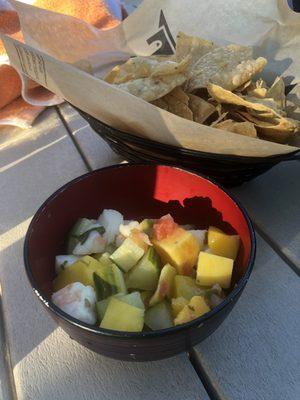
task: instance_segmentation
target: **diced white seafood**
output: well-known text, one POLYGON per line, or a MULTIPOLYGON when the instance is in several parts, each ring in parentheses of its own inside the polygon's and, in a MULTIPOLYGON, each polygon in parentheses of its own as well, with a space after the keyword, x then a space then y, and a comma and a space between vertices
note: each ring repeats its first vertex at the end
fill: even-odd
POLYGON ((133 221, 125 220, 123 225, 122 223, 119 228, 119 232, 125 237, 129 237, 133 229, 140 229, 140 225, 138 221, 133 221))
POLYGON ((96 297, 94 289, 90 286, 84 286, 81 282, 77 282, 68 285, 65 287, 54 293, 53 292, 52 299, 53 303, 57 306, 63 311, 75 318, 79 320, 88 324, 95 324, 97 319, 96 316, 95 306, 96 302, 96 297))
POLYGON ((205 238, 206 240, 207 230, 196 230, 192 229, 194 230, 189 230, 189 231, 197 240, 201 247, 202 248, 204 246, 205 238))
POLYGON ((62 269, 66 268, 76 262, 79 258, 79 257, 72 255, 59 255, 55 257, 55 268, 57 275, 62 269))
POLYGON ((77 243, 73 251, 74 256, 75 255, 85 255, 95 253, 100 253, 104 251, 107 244, 106 239, 96 231, 91 231, 88 236, 86 240, 82 243, 77 243))
POLYGON ((98 219, 99 224, 105 228, 105 232, 104 235, 103 235, 107 242, 107 244, 110 244, 114 242, 116 236, 119 232, 119 228, 121 224, 122 224, 124 220, 122 214, 115 210, 105 209, 100 215, 98 219))

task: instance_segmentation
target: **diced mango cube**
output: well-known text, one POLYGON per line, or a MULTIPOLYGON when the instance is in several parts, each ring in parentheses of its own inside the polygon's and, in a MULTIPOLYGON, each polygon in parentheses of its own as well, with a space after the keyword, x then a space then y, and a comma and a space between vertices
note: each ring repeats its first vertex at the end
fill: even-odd
POLYGON ((222 231, 216 227, 210 226, 208 230, 208 245, 211 250, 213 254, 221 256, 235 260, 238 252, 240 243, 240 239, 238 235, 230 235, 226 234, 222 231))
POLYGON ((142 331, 144 323, 144 310, 126 303, 115 297, 112 297, 108 305, 103 318, 100 325, 101 328, 112 329, 112 330, 132 332, 138 332, 142 331))
POLYGON ((169 263, 177 269, 177 273, 181 275, 191 275, 193 267, 196 265, 198 255, 200 250, 200 246, 196 238, 189 232, 179 227, 172 233, 165 238, 161 240, 153 239, 153 244, 156 250, 164 263, 169 263))
POLYGON ((93 273, 99 271, 101 268, 101 264, 97 260, 90 256, 84 256, 72 265, 60 271, 58 275, 54 281, 54 291, 57 291, 68 285, 72 283, 79 282, 86 286, 89 285, 94 287, 93 273))
POLYGON ((205 300, 202 296, 195 296, 190 300, 189 304, 184 306, 177 316, 174 321, 174 324, 177 325, 189 322, 193 320, 210 311, 210 309, 205 300))
POLYGON ((175 318, 179 313, 184 307, 184 306, 188 305, 189 301, 183 297, 179 297, 177 298, 173 298, 171 301, 172 313, 175 318))
POLYGON ((197 276, 196 280, 199 285, 206 286, 212 286, 218 284, 225 289, 230 287, 234 261, 231 259, 204 252, 200 252, 198 260, 197 272, 197 276))

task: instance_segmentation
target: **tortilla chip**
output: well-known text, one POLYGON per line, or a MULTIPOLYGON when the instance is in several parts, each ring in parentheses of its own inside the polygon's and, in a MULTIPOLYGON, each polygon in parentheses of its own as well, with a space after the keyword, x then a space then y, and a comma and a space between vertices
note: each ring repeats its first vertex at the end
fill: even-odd
POLYGON ((212 127, 216 127, 215 126, 226 118, 228 114, 228 112, 225 112, 223 113, 217 117, 217 119, 210 123, 211 128, 212 127))
POLYGON ((236 111, 232 113, 233 117, 241 118, 242 120, 247 121, 253 122, 255 125, 256 126, 260 127, 269 126, 273 126, 277 124, 278 122, 278 117, 268 118, 262 118, 260 119, 255 116, 248 111, 249 112, 247 112, 240 110, 236 110, 236 111))
POLYGON ((249 96, 254 97, 261 99, 265 98, 267 94, 267 89, 265 88, 256 88, 253 90, 248 92, 249 96))
POLYGON ((273 117, 277 116, 281 116, 280 111, 276 105, 276 110, 271 108, 270 107, 270 101, 266 103, 269 105, 261 104, 262 101, 266 102, 266 100, 271 100, 269 99, 264 99, 250 98, 249 96, 247 101, 247 97, 244 98, 225 89, 217 85, 213 84, 208 84, 207 87, 209 94, 217 101, 221 103, 230 104, 239 106, 244 107, 251 110, 255 110, 259 112, 262 112, 273 117))
POLYGON ((193 114, 189 106, 189 98, 180 87, 177 87, 168 94, 167 95, 152 102, 155 105, 172 113, 181 117, 189 120, 193 120, 193 114))
POLYGON ((244 83, 240 86, 235 89, 234 88, 234 92, 241 93, 243 93, 248 87, 252 85, 252 81, 250 80, 244 83))
POLYGON ((259 134, 264 138, 279 143, 286 143, 293 139, 299 131, 300 126, 299 121, 294 120, 289 118, 274 118, 273 120, 265 121, 259 119, 246 112, 240 111, 236 114, 239 115, 243 120, 252 122, 255 126, 259 134))
POLYGON ((213 126, 218 129, 221 129, 246 136, 253 137, 257 137, 257 133, 254 124, 250 122, 236 122, 230 119, 229 119, 222 122, 217 123, 217 124, 213 126))
POLYGON ((164 96, 170 92, 176 87, 182 85, 186 80, 186 76, 181 73, 177 74, 174 74, 157 77, 153 77, 143 78, 133 80, 120 84, 113 85, 116 87, 149 102, 151 102, 164 96))
POLYGON ((265 81, 261 78, 256 81, 257 82, 252 82, 251 85, 249 85, 246 91, 246 94, 249 96, 259 98, 264 98, 266 97, 268 88, 265 81))
POLYGON ((268 90, 266 94, 266 97, 273 98, 274 100, 277 104, 279 108, 284 109, 285 109, 286 105, 285 89, 285 85, 283 80, 281 77, 277 77, 274 81, 272 85, 268 90))
POLYGON ((193 116, 193 120, 198 123, 202 123, 211 115, 216 111, 216 108, 212 105, 199 97, 192 94, 188 94, 189 100, 189 106, 192 112, 193 116))
POLYGON ((113 68, 105 78, 105 81, 112 84, 120 84, 128 82, 128 81, 143 78, 168 75, 181 73, 185 71, 190 63, 191 57, 184 58, 181 62, 171 61, 168 59, 162 59, 150 57, 143 57, 139 56, 131 58, 125 63, 117 66, 113 68))
POLYGON ((270 140, 282 144, 287 143, 294 138, 299 131, 299 122, 291 119, 283 118, 279 120, 278 125, 271 126, 267 126, 257 127, 259 133, 262 138, 270 140))
POLYGON ((167 111, 169 111, 168 103, 166 102, 164 98, 166 97, 162 97, 162 98, 157 99, 150 103, 158 107, 167 111))
POLYGON ((194 36, 189 36, 182 32, 179 32, 177 36, 176 45, 176 51, 175 55, 177 62, 182 60, 189 55, 191 55, 191 66, 193 66, 202 56, 211 51, 214 47, 214 43, 194 36))
POLYGON ((177 62, 177 61, 174 54, 168 55, 162 55, 158 54, 160 55, 152 55, 148 57, 147 58, 161 62, 164 61, 173 61, 177 62))
POLYGON ((266 59, 260 57, 255 60, 252 57, 252 48, 244 46, 236 45, 232 44, 224 47, 218 47, 206 54, 195 64, 191 73, 191 77, 187 84, 187 90, 190 92, 201 87, 205 87, 210 82, 220 85, 228 90, 232 90, 240 86, 251 79, 254 74, 261 71, 267 63, 266 59))
POLYGON ((283 116, 286 116, 286 112, 279 108, 277 103, 275 102, 273 98, 260 98, 248 96, 246 95, 247 96, 243 96, 243 97, 245 100, 250 102, 253 103, 261 104, 267 107, 272 110, 276 113, 283 116))

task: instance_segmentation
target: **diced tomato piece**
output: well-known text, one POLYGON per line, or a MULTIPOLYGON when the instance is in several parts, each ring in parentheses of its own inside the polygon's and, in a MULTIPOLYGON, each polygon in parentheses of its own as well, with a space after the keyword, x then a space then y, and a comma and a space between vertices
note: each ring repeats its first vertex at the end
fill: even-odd
POLYGON ((159 241, 165 238, 170 235, 175 231, 178 226, 174 221, 173 217, 169 214, 167 214, 155 222, 153 226, 153 235, 154 239, 159 241))

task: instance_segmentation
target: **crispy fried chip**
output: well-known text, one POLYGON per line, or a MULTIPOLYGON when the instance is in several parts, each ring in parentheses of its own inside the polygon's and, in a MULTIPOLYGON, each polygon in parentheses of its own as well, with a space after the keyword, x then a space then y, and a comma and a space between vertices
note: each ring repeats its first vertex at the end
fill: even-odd
POLYGON ((161 62, 164 61, 174 61, 178 62, 177 61, 175 57, 175 54, 167 55, 162 55, 158 54, 160 55, 152 55, 148 57, 147 58, 161 62))
POLYGON ((189 106, 189 98, 179 86, 165 96, 154 101, 151 103, 157 106, 179 116, 186 119, 193 120, 193 114, 189 106))
POLYGON ((189 106, 192 112, 193 116, 193 120, 198 123, 202 123, 211 115, 216 111, 216 107, 199 97, 192 94, 188 94, 189 100, 189 106))
MULTIPOLYGON (((277 103, 275 102, 273 98, 260 98, 248 96, 243 96, 244 100, 245 100, 252 103, 260 104, 265 106, 274 112, 279 115, 286 116, 286 112, 279 108, 277 103)), ((267 110, 265 110, 265 113, 269 113, 271 116, 271 111, 267 112, 267 110)), ((259 112, 259 110, 255 110, 258 112, 259 112)))
POLYGON ((179 32, 177 36, 176 47, 176 51, 175 56, 177 61, 183 60, 186 56, 191 55, 191 67, 204 55, 210 51, 214 48, 214 43, 194 36, 189 36, 182 32, 179 32))
POLYGON ((280 116, 280 111, 276 106, 276 110, 270 107, 270 102, 267 103, 269 105, 261 104, 262 100, 265 104, 266 100, 271 100, 269 99, 261 99, 246 97, 244 98, 225 89, 217 85, 213 84, 208 84, 207 88, 210 95, 216 100, 221 103, 230 104, 248 108, 249 109, 264 113, 271 116, 280 116))
POLYGON ((163 75, 165 76, 143 78, 132 80, 121 84, 113 85, 120 89, 128 92, 149 102, 151 102, 164 96, 170 92, 176 87, 182 85, 186 80, 186 76, 180 72, 179 74, 163 75))
POLYGON ((251 88, 252 82, 250 79, 249 81, 248 81, 244 83, 240 86, 234 89, 234 92, 241 93, 242 93, 250 86, 251 88))
POLYGON ((289 118, 282 118, 278 120, 278 125, 257 127, 258 130, 261 136, 266 139, 279 143, 287 143, 294 138, 297 132, 299 132, 299 125, 298 121, 287 119, 289 118))
POLYGON ((246 136, 253 137, 257 137, 257 133, 254 124, 248 121, 244 122, 237 122, 230 119, 217 123, 214 127, 218 129, 221 129, 246 136))
POLYGON ((226 112, 222 113, 222 114, 218 116, 216 120, 210 123, 210 126, 213 127, 222 121, 227 117, 228 113, 229 112, 226 112))
POLYGON ((181 73, 185 71, 190 63, 192 57, 188 56, 179 62, 173 61, 169 59, 160 58, 156 57, 134 57, 130 59, 125 63, 117 66, 112 69, 106 77, 105 80, 106 82, 114 84, 119 84, 127 82, 133 80, 143 78, 168 75, 181 73))
POLYGON ((220 85, 228 90, 232 90, 240 86, 251 79, 254 74, 261 71, 267 63, 267 60, 261 57, 256 60, 252 58, 252 48, 244 46, 236 45, 232 44, 224 47, 218 47, 206 54, 194 65, 191 78, 187 84, 187 88, 190 92, 198 88, 207 86, 206 85, 210 82, 220 85))
POLYGON ((284 109, 285 109, 286 105, 285 89, 285 85, 283 80, 281 77, 277 77, 274 81, 272 86, 267 90, 266 97, 273 98, 274 100, 277 104, 279 108, 284 109))
POLYGON ((288 118, 276 117, 271 120, 267 121, 261 120, 246 112, 240 111, 236 113, 245 121, 251 121, 255 126, 258 132, 263 138, 274 141, 280 143, 286 143, 290 141, 299 131, 300 126, 298 121, 288 118))
POLYGON ((260 79, 250 85, 247 89, 247 95, 253 97, 260 98, 271 97, 273 96, 267 96, 267 93, 268 89, 266 84, 264 80, 260 78, 260 79))

